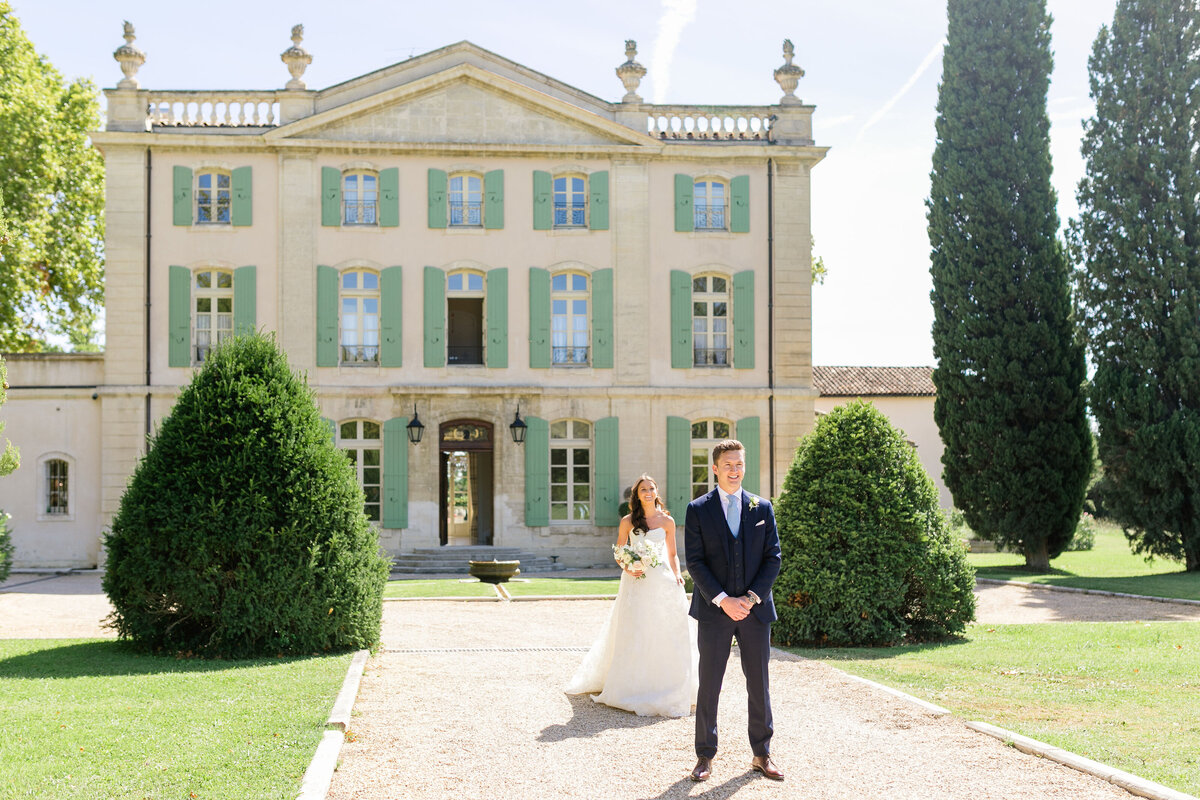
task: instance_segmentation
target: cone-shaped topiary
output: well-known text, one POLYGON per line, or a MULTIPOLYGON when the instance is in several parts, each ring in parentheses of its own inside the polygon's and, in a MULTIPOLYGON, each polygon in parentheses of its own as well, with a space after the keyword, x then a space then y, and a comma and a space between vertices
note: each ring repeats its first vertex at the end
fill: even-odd
POLYGON ((967 563, 962 545, 951 537, 938 505, 935 487, 901 433, 872 405, 858 401, 832 410, 800 444, 774 507, 783 551, 782 570, 774 588, 779 617, 773 628, 774 640, 782 644, 881 645, 907 640, 931 640, 958 634, 974 616, 974 569, 967 563))
POLYGON ((389 567, 379 553, 378 534, 365 519, 363 493, 345 456, 335 449, 305 381, 292 373, 272 338, 256 335, 232 339, 211 352, 189 386, 185 388, 132 477, 105 543, 108 555, 103 587, 114 606, 113 623, 119 634, 148 649, 237 658, 370 646, 380 639, 382 593, 389 567))

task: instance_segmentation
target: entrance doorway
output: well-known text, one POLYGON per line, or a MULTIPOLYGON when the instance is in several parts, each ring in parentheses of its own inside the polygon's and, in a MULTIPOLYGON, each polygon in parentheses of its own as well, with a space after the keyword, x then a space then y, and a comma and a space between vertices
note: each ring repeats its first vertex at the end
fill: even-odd
POLYGON ((439 447, 440 453, 440 545, 447 546, 492 545, 494 523, 493 504, 494 488, 492 424, 477 420, 457 420, 440 425, 439 447))

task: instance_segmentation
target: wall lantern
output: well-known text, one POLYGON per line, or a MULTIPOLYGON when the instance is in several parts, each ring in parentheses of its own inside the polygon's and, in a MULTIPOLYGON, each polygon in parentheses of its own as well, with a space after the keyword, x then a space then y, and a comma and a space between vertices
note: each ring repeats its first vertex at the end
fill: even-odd
POLYGON ((527 425, 520 417, 518 405, 514 420, 510 425, 510 430, 514 442, 518 444, 524 443, 526 437, 527 425))
POLYGON ((412 420, 407 424, 407 431, 409 439, 412 444, 419 444, 422 438, 425 425, 421 423, 417 414, 416 406, 414 403, 414 412, 412 420))

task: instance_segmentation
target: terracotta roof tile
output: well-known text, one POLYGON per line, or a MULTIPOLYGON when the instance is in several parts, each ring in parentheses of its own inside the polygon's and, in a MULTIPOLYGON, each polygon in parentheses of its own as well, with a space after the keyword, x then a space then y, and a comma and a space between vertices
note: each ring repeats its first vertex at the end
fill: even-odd
POLYGON ((936 391, 931 379, 933 367, 882 367, 860 366, 813 366, 814 386, 821 396, 851 397, 866 396, 934 396, 936 391))

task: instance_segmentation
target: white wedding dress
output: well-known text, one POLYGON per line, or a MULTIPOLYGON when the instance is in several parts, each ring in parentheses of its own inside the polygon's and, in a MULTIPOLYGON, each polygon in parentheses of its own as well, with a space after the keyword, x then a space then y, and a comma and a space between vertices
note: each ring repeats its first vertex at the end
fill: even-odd
POLYGON ((644 716, 682 717, 689 715, 696 700, 698 681, 698 657, 695 621, 688 616, 688 602, 683 588, 678 585, 666 557, 665 529, 657 528, 644 534, 633 533, 631 542, 644 536, 647 543, 659 551, 660 564, 638 579, 622 572, 619 590, 611 612, 598 637, 565 690, 569 694, 598 693, 592 700, 644 716))

